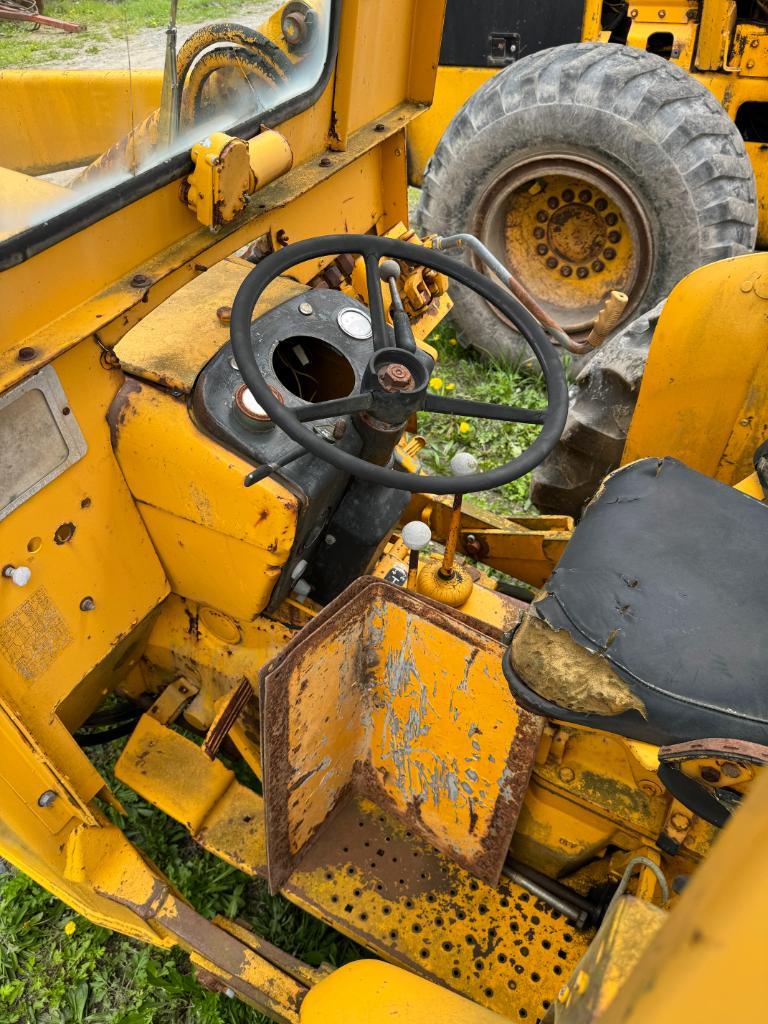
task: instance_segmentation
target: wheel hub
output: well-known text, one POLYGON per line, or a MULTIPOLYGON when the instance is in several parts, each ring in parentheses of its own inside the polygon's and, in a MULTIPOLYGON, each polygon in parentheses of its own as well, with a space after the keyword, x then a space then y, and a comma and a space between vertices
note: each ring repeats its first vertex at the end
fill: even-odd
POLYGON ((630 297, 627 316, 640 300, 648 282, 652 251, 650 228, 639 202, 611 172, 584 158, 560 156, 526 161, 501 174, 481 200, 475 220, 475 232, 499 256, 539 303, 573 335, 587 334, 606 296, 613 290, 625 291, 630 297))

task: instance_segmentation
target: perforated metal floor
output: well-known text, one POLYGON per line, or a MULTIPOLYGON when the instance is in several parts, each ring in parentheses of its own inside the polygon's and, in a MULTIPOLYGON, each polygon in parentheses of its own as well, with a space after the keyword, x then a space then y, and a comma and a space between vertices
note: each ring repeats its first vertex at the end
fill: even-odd
POLYGON ((369 803, 350 801, 329 823, 285 888, 288 897, 385 959, 404 965, 514 1020, 539 1021, 587 947, 593 932, 577 932, 563 917, 514 884, 503 881, 496 890, 473 878, 369 803))

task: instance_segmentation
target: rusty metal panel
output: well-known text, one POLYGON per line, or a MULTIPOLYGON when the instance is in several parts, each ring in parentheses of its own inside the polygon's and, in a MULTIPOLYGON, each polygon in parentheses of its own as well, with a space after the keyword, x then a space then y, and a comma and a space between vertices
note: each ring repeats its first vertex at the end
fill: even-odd
POLYGON ((348 795, 367 795, 468 870, 493 884, 497 881, 518 816, 543 723, 517 707, 502 676, 500 635, 483 624, 379 580, 361 579, 322 612, 260 675, 269 875, 273 891, 280 888, 348 795))

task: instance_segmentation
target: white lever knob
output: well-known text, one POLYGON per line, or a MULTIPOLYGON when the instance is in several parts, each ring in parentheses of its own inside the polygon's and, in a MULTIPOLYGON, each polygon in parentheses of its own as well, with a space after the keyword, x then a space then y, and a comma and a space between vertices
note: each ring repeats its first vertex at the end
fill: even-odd
POLYGON ((406 524, 402 529, 401 534, 404 544, 412 551, 421 551, 430 543, 432 535, 430 529, 424 521, 415 520, 406 524))
POLYGON ((15 567, 11 566, 7 566, 3 571, 3 575, 16 585, 20 587, 26 586, 31 578, 32 573, 28 567, 24 566, 15 567))
POLYGON ((455 475, 459 476, 472 474, 476 472, 478 468, 478 461, 470 452, 457 452, 451 460, 450 465, 451 472, 455 475))

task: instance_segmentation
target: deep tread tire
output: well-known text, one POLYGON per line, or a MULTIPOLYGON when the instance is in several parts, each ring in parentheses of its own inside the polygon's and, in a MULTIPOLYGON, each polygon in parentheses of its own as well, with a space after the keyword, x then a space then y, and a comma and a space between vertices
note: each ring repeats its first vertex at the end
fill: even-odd
MULTIPOLYGON (((681 69, 653 54, 620 45, 586 43, 558 47, 530 55, 496 75, 475 92, 450 123, 428 165, 416 220, 423 230, 444 235, 469 229, 479 200, 503 168, 526 158, 567 150, 597 159, 622 179, 642 203, 650 223, 655 251, 649 280, 634 315, 655 306, 683 276, 702 264, 752 250, 758 221, 754 174, 740 134, 711 93, 681 69)), ((477 295, 455 286, 453 318, 459 340, 499 360, 516 363, 524 347, 513 330, 504 326, 477 295)))
POLYGON ((578 375, 570 391, 569 413, 563 435, 555 448, 533 474, 530 494, 532 502, 543 512, 579 516, 585 504, 592 498, 604 477, 619 465, 638 395, 653 334, 664 305, 663 301, 609 338, 578 375))

